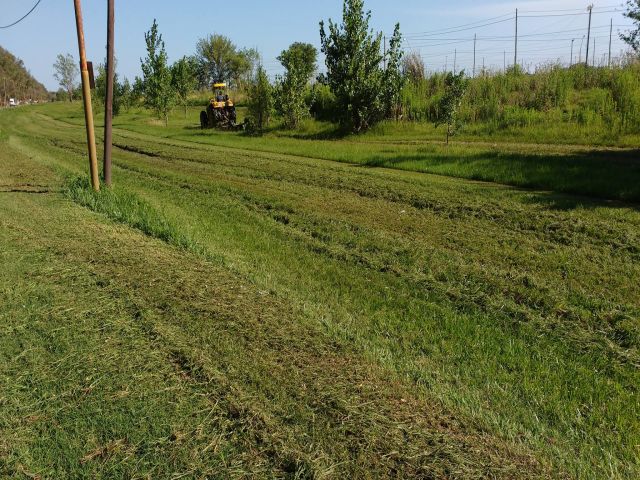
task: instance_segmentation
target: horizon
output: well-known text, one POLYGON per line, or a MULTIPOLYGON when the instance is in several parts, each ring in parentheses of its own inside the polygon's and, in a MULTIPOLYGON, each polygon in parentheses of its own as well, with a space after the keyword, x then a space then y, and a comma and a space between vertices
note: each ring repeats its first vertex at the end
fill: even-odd
MULTIPOLYGON (((586 49, 582 36, 586 35, 588 17, 585 3, 573 0, 554 2, 549 0, 499 1, 478 5, 468 0, 461 0, 446 7, 423 7, 418 0, 404 0, 401 5, 391 5, 381 0, 368 0, 364 7, 372 12, 371 29, 390 35, 396 22, 400 23, 404 50, 418 52, 425 62, 428 72, 465 69, 470 75, 473 63, 473 37, 477 34, 476 57, 476 71, 484 64, 488 70, 500 70, 513 64, 515 9, 519 8, 518 37, 518 63, 528 69, 548 62, 570 64, 571 38, 575 40, 572 63, 576 63, 579 53, 583 62, 586 49)), ((247 9, 253 11, 252 15, 243 14, 240 20, 223 8, 220 13, 226 20, 220 27, 215 24, 214 10, 201 0, 196 0, 188 11, 168 4, 143 0, 134 4, 116 3, 116 53, 119 75, 131 80, 140 75, 140 58, 145 57, 144 34, 156 18, 165 43, 170 62, 194 53, 197 40, 210 34, 217 33, 227 36, 239 47, 257 48, 262 57, 262 62, 271 77, 283 71, 276 56, 295 41, 308 42, 319 48, 319 21, 326 20, 341 21, 342 0, 337 0, 328 5, 310 2, 302 8, 291 0, 279 0, 277 6, 250 1, 247 9), (282 21, 281 11, 291 11, 292 21, 282 21), (211 15, 193 15, 208 9, 211 15)), ((74 16, 71 2, 64 9, 50 0, 43 0, 30 16, 16 26, 0 31, 0 45, 21 60, 29 72, 50 91, 57 91, 59 86, 52 73, 56 55, 69 53, 78 58, 74 16), (32 33, 49 31, 49 41, 42 43, 40 35, 32 33)), ((594 3, 591 39, 596 42, 595 55, 591 43, 589 55, 597 64, 607 60, 610 26, 613 22, 612 57, 619 56, 626 48, 619 35, 631 21, 623 16, 624 8, 622 2, 605 1, 594 3)), ((97 65, 103 62, 106 37, 106 5, 91 4, 85 1, 83 7, 88 58, 97 65)), ((6 25, 22 17, 33 4, 12 0, 5 5, 0 18, 0 24, 6 25)), ((319 72, 324 71, 324 61, 320 55, 319 72)))

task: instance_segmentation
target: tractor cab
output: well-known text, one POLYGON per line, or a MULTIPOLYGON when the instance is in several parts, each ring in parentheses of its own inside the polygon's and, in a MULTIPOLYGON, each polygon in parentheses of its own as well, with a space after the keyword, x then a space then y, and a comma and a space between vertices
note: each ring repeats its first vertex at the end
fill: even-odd
POLYGON ((229 95, 225 93, 227 87, 225 83, 215 83, 213 86, 215 96, 209 100, 213 108, 221 108, 232 107, 234 106, 233 102, 229 99, 229 95))
POLYGON ((214 97, 210 98, 209 105, 207 106, 206 111, 202 111, 200 115, 200 121, 202 129, 210 128, 237 129, 236 120, 236 109, 234 104, 226 92, 228 86, 224 83, 214 83, 213 87, 214 97))

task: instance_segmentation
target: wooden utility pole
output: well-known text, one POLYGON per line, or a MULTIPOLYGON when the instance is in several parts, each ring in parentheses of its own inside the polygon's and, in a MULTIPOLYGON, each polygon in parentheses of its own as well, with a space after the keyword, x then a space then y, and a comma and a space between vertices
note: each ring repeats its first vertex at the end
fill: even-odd
POLYGON ((593 5, 589 5, 588 9, 589 13, 588 30, 587 36, 586 51, 585 64, 588 68, 589 52, 590 37, 591 23, 593 5))
POLYGON ((473 77, 475 77, 476 69, 476 50, 477 34, 474 34, 474 49, 473 56, 473 77))
POLYGON ((570 68, 573 64, 573 53, 574 43, 575 39, 572 39, 571 42, 571 49, 570 62, 569 61, 570 68))
POLYGON ((100 187, 98 172, 96 147, 93 116, 91 97, 91 92, 89 74, 86 56, 81 5, 81 0, 74 0, 77 31, 79 49, 84 107, 87 138, 90 166, 90 173, 92 186, 95 191, 99 191, 100 187))
POLYGON ((516 71, 517 59, 518 39, 518 9, 516 9, 515 20, 515 36, 514 57, 514 74, 516 71))
POLYGON ((114 58, 114 38, 115 16, 114 6, 115 0, 108 0, 108 15, 107 38, 107 63, 106 67, 107 73, 107 78, 105 104, 104 137, 104 161, 103 168, 105 186, 110 187, 112 183, 112 128, 113 106, 114 80, 115 71, 114 58))
POLYGON ((613 20, 611 17, 610 26, 610 35, 609 40, 608 59, 608 66, 610 69, 611 65, 611 56, 612 38, 612 34, 613 20))

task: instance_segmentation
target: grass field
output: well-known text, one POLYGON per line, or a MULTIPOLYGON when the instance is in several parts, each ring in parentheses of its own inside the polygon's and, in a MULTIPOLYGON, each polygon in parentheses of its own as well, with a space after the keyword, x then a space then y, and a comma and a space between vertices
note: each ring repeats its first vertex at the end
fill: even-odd
POLYGON ((59 104, 0 112, 0 476, 32 478, 212 478, 265 477, 314 478, 637 478, 640 474, 640 210, 640 160, 632 148, 480 141, 470 136, 447 148, 430 135, 396 126, 361 137, 322 139, 330 129, 313 125, 295 136, 275 131, 258 138, 223 132, 202 132, 177 112, 168 129, 138 111, 116 119, 114 189, 97 195, 86 188, 86 157, 80 105, 59 104))

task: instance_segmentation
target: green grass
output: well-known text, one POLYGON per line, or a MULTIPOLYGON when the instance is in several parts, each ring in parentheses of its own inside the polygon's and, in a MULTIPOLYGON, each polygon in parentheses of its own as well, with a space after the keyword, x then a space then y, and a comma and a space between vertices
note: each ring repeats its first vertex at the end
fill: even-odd
MULTIPOLYGON (((500 183, 519 187, 543 189, 634 202, 640 201, 640 151, 636 148, 622 148, 624 142, 614 147, 595 147, 557 144, 538 144, 538 137, 529 138, 527 128, 511 132, 519 143, 497 143, 479 132, 475 135, 464 137, 448 147, 442 144, 442 134, 427 125, 386 123, 364 136, 350 136, 339 139, 325 137, 335 137, 335 127, 325 123, 307 122, 301 130, 294 133, 274 128, 260 138, 215 131, 201 131, 194 122, 199 111, 192 108, 187 119, 177 110, 169 128, 160 127, 143 112, 136 111, 117 119, 116 125, 123 130, 165 138, 175 145, 177 140, 193 143, 246 150, 265 151, 358 164, 367 167, 384 167, 500 183)), ((76 123, 83 122, 81 112, 57 106, 52 111, 55 118, 76 123)), ((125 139, 120 145, 136 147, 135 138, 123 135, 125 139)))
MULTIPOLYGON (((1 207, 6 258, 25 258, 0 278, 14 299, 0 310, 13 330, 21 305, 31 304, 31 318, 43 330, 42 338, 26 329, 0 344, 0 353, 11 360, 23 344, 32 359, 21 371, 11 361, 0 374, 12 386, 22 371, 36 376, 42 350, 56 330, 44 322, 49 311, 61 322, 82 322, 84 343, 66 339, 67 350, 51 351, 51 363, 68 355, 76 363, 92 353, 101 337, 89 335, 98 320, 87 318, 91 287, 74 301, 73 286, 102 284, 96 311, 105 322, 115 318, 124 326, 109 336, 114 342, 102 350, 112 363, 95 361, 107 391, 135 387, 142 397, 132 403, 129 420, 105 415, 101 429, 89 422, 94 409, 63 417, 57 410, 73 403, 64 396, 52 406, 44 425, 61 422, 60 437, 41 432, 42 448, 34 446, 35 425, 15 430, 16 421, 30 414, 5 405, 29 404, 67 386, 86 388, 73 369, 40 374, 33 389, 9 389, 0 402, 0 432, 13 432, 16 440, 0 446, 0 471, 43 471, 54 463, 57 472, 109 475, 109 467, 119 474, 224 471, 227 475, 370 476, 634 478, 639 472, 639 345, 640 213, 635 205, 596 199, 595 194, 619 199, 638 171, 632 157, 616 162, 615 182, 600 192, 583 189, 588 172, 569 168, 557 189, 551 183, 564 161, 577 162, 579 147, 508 145, 458 145, 449 155, 466 158, 476 150, 499 152, 484 167, 508 166, 510 152, 524 151, 533 170, 493 172, 498 178, 519 175, 528 182, 537 170, 546 190, 526 190, 438 175, 361 165, 360 159, 386 149, 433 157, 430 143, 408 144, 374 136, 336 140, 305 140, 274 132, 260 138, 217 132, 198 132, 178 123, 168 129, 155 126, 140 111, 117 120, 114 191, 94 195, 77 182, 66 188, 75 206, 56 193, 40 196, 21 193, 1 207), (161 392, 182 378, 190 379, 174 405, 155 395, 148 436, 133 420, 145 392, 161 392), (114 376, 110 367, 145 364, 140 383, 114 376), (149 447, 173 430, 195 432, 186 444, 149 447), (74 441, 92 438, 102 463, 86 462, 74 441), (198 416, 203 400, 221 401, 212 425, 198 416), (50 277, 15 281, 34 267, 55 272, 50 277), (42 453, 53 441, 65 448, 56 461, 42 453), (214 438, 221 442, 214 451, 224 457, 209 458, 202 451, 214 438), (108 218, 168 242, 161 243, 109 222, 108 218), (37 284, 60 292, 32 296, 37 284), (581 196, 563 194, 570 184, 581 196)), ((3 113, 5 157, 2 183, 37 185, 19 175, 56 179, 84 172, 86 160, 78 107, 58 106, 3 113)), ((598 151, 594 166, 612 164, 606 151, 598 151)), ((107 398, 98 397, 91 405, 99 410, 107 398)))

